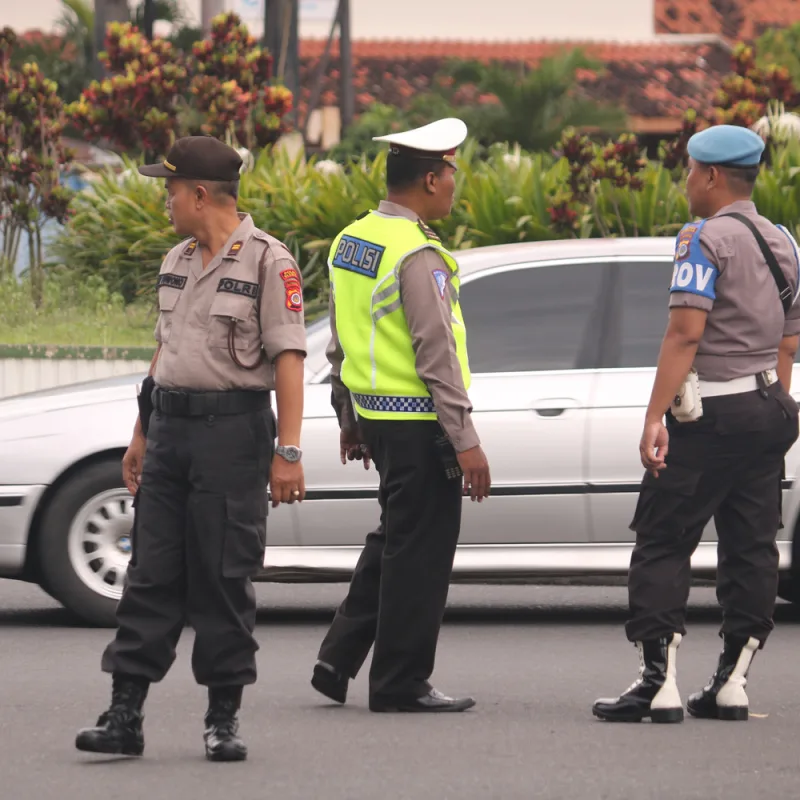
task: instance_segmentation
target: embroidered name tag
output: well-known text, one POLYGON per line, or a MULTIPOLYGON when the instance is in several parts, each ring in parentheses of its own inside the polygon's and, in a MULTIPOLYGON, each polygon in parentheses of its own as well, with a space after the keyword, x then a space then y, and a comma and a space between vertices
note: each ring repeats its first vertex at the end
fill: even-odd
POLYGON ((161 286, 182 290, 186 283, 187 279, 186 277, 169 273, 159 274, 157 281, 157 289, 163 287, 161 286))
POLYGON ((385 248, 370 242, 346 235, 343 235, 340 241, 332 262, 333 266, 375 279, 385 248))
POLYGON ((217 292, 231 293, 231 294, 249 297, 254 299, 257 297, 259 288, 258 283, 251 282, 229 278, 222 278, 219 282, 217 292))

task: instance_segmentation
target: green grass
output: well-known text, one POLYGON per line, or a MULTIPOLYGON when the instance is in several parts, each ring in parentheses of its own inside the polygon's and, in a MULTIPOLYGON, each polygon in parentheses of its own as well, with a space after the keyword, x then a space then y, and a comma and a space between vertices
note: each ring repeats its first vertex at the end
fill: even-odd
POLYGON ((78 287, 49 277, 45 283, 45 295, 41 306, 37 308, 31 299, 30 286, 25 282, 16 283, 8 280, 0 282, 0 345, 62 345, 108 347, 156 347, 153 332, 156 320, 156 310, 151 302, 137 302, 126 307, 119 296, 109 294, 102 282, 89 280, 78 287))

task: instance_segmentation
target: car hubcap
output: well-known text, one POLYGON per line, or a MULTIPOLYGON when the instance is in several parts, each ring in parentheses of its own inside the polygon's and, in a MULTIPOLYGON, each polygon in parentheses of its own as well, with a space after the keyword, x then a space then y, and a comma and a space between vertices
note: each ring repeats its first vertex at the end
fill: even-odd
POLYGON ((68 542, 68 553, 72 568, 84 584, 95 593, 115 600, 120 598, 131 549, 131 532, 134 515, 132 506, 133 498, 126 489, 119 488, 108 491, 91 498, 77 513, 70 528, 68 542))

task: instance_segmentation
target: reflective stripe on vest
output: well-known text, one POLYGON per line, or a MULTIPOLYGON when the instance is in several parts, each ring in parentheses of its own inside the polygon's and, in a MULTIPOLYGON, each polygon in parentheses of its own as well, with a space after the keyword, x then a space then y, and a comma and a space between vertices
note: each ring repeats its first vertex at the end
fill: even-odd
POLYGON ((386 419, 436 419, 436 413, 429 391, 416 372, 416 359, 400 296, 399 269, 410 256, 426 248, 436 249, 444 261, 441 279, 445 302, 450 302, 452 327, 464 384, 469 389, 470 377, 466 346, 466 333, 458 299, 459 273, 457 262, 447 250, 428 238, 418 224, 407 219, 373 212, 350 225, 338 235, 332 244, 328 260, 331 290, 334 301, 337 331, 344 355, 341 373, 342 380, 351 392, 358 414, 367 418, 386 419))

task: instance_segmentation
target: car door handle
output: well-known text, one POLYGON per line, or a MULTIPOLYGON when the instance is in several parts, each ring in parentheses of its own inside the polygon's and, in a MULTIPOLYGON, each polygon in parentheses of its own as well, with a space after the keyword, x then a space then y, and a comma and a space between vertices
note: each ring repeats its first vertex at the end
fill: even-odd
POLYGON ((546 417, 556 417, 560 416, 568 409, 580 407, 578 401, 572 398, 544 398, 534 402, 531 407, 539 416, 546 417))

